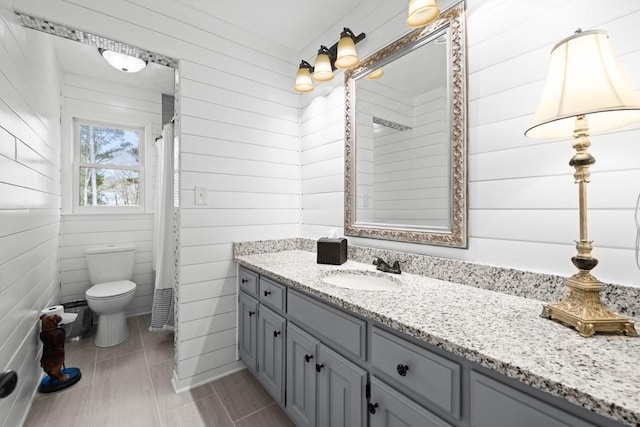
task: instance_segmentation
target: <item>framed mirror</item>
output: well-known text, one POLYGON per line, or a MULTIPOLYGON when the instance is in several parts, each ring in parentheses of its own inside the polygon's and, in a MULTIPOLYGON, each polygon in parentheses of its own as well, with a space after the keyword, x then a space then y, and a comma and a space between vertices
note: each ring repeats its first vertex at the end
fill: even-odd
POLYGON ((467 244, 467 182, 466 163, 467 141, 466 68, 465 60, 464 7, 462 2, 442 14, 438 20, 426 27, 415 30, 364 59, 359 66, 345 73, 345 235, 465 248, 467 244))

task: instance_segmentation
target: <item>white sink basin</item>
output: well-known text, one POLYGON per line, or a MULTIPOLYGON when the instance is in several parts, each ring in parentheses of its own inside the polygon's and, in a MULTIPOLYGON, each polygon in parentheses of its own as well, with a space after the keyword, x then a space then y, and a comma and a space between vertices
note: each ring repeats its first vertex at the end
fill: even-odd
POLYGON ((343 288, 359 290, 374 291, 388 291, 397 289, 403 284, 397 279, 384 274, 367 271, 338 271, 327 274, 322 280, 328 284, 343 288))

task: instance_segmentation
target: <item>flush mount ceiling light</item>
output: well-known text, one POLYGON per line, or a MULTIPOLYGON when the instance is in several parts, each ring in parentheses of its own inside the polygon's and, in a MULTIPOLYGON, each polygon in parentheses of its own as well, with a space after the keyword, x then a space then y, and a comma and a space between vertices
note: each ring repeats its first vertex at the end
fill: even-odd
POLYGON ((143 69, 147 66, 148 62, 142 59, 105 49, 99 48, 98 50, 105 60, 114 68, 124 72, 135 73, 143 69))
POLYGON ((342 69, 347 69, 352 68, 358 65, 359 59, 356 52, 355 45, 367 36, 363 33, 356 36, 350 29, 345 27, 341 33, 340 40, 328 48, 324 45, 320 45, 314 66, 303 60, 299 66, 296 76, 296 82, 294 87, 294 91, 300 93, 309 92, 313 90, 313 83, 311 76, 312 74, 314 80, 318 82, 328 81, 333 79, 333 73, 337 68, 342 69))
POLYGON ((406 22, 409 27, 416 28, 425 26, 437 19, 440 14, 440 10, 435 0, 410 0, 409 4, 408 17, 406 22))

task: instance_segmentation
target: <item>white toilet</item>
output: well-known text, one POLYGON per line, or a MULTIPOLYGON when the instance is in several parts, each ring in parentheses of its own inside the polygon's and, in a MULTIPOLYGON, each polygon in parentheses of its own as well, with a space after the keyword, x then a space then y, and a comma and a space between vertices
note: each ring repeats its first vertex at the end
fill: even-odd
POLYGON ((136 286, 131 280, 133 273, 135 249, 135 245, 110 245, 108 246, 91 248, 86 250, 86 254, 92 287, 87 290, 85 294, 89 306, 92 310, 100 315, 96 336, 94 342, 97 347, 109 347, 114 346, 126 340, 129 334, 125 314, 125 310, 134 297, 136 286))

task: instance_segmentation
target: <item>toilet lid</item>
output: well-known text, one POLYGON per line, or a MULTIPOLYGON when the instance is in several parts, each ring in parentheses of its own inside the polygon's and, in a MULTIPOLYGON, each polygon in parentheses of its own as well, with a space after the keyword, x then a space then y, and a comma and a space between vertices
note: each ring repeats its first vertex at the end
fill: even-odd
POLYGON ((129 293, 134 291, 136 287, 136 283, 126 280, 118 281, 99 284, 93 286, 86 291, 86 298, 107 298, 129 293))

